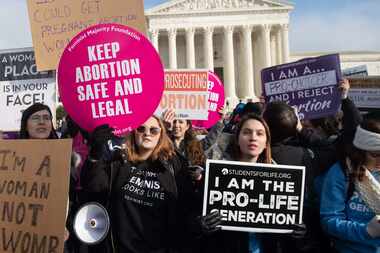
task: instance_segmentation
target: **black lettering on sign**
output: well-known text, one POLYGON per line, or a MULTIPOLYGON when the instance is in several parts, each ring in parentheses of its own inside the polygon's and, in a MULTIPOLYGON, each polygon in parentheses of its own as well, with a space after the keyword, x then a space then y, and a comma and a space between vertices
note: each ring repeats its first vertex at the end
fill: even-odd
POLYGON ((0 166, 0 170, 9 170, 10 168, 14 171, 19 170, 22 172, 24 172, 24 168, 26 163, 26 157, 17 156, 15 152, 13 152, 13 153, 9 150, 0 150, 0 159, 1 163, 0 166), (12 153, 13 154, 9 156, 8 155, 12 153))
POLYGON ((50 177, 50 156, 48 155, 46 156, 45 156, 37 172, 36 171, 36 175, 42 176, 43 170, 46 170, 46 177, 50 177))
POLYGON ((39 235, 35 233, 20 231, 12 231, 5 229, 7 228, 2 228, 1 231, 1 241, 0 239, 1 245, 0 250, 3 252, 16 252, 27 253, 31 252, 36 253, 56 253, 59 245, 59 240, 57 236, 39 235))
POLYGON ((40 215, 42 212, 44 208, 42 204, 37 204, 29 203, 31 204, 26 204, 23 202, 16 203, 16 202, 3 201, 1 204, 0 209, 1 221, 5 223, 5 222, 12 223, 14 222, 19 225, 24 223, 25 218, 27 217, 31 219, 31 225, 33 226, 37 226, 40 215))
POLYGON ((49 197, 50 187, 50 183, 42 182, 28 182, 24 181, 4 180, 2 182, 0 178, 0 194, 14 195, 17 196, 33 198, 38 199, 46 199, 49 197))

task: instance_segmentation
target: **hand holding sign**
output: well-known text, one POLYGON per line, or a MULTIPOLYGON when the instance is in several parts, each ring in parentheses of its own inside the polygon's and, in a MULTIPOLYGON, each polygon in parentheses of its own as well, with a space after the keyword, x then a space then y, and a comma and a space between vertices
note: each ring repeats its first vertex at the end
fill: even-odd
POLYGON ((166 128, 166 130, 171 131, 173 126, 173 124, 175 117, 175 110, 170 108, 166 110, 165 110, 162 115, 162 119, 166 128))
POLYGON ((103 125, 99 126, 91 133, 89 141, 90 149, 90 157, 93 159, 100 159, 103 153, 105 147, 108 140, 111 140, 114 136, 111 132, 115 130, 111 128, 106 124, 103 125))
POLYGON ((348 97, 348 93, 350 88, 350 84, 348 80, 348 78, 347 80, 346 78, 341 81, 340 82, 338 88, 341 94, 341 98, 344 99, 346 99, 348 97))
POLYGON ((219 213, 218 211, 214 211, 202 217, 201 216, 200 221, 202 232, 202 233, 206 234, 210 234, 219 230, 221 230, 221 227, 218 225, 221 225, 222 221, 222 217, 219 213))

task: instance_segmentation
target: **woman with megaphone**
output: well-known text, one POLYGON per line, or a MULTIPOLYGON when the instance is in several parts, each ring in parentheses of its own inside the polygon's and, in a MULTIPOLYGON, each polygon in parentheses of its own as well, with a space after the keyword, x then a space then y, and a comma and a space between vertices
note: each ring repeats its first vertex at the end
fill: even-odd
POLYGON ((90 154, 82 173, 82 187, 88 201, 95 201, 101 203, 109 211, 111 230, 104 242, 89 247, 89 252, 153 252, 157 253, 164 252, 178 252, 178 248, 185 244, 185 240, 189 237, 193 227, 197 227, 195 217, 188 213, 190 209, 191 201, 187 201, 193 193, 193 186, 186 166, 187 162, 178 156, 161 120, 157 116, 152 116, 143 124, 129 134, 121 150, 115 150, 112 159, 106 158, 102 155, 104 144, 115 137, 112 129, 105 125, 99 127, 94 130, 90 139, 90 154))

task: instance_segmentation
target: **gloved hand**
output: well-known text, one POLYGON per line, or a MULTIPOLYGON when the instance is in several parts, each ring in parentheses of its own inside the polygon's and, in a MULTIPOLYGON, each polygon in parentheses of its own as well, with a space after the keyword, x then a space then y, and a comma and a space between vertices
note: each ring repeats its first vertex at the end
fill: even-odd
POLYGON ((380 215, 375 215, 367 225, 367 231, 369 235, 373 238, 377 238, 380 237, 380 215))
POLYGON ((195 165, 190 165, 192 166, 188 166, 190 176, 193 181, 200 181, 202 178, 202 174, 204 170, 201 166, 195 165))
POLYGON ((114 129, 110 128, 108 124, 97 126, 94 130, 90 135, 89 142, 90 149, 90 153, 89 154, 90 158, 95 159, 97 160, 101 158, 105 149, 106 147, 107 149, 107 144, 108 140, 110 140, 114 138, 116 138, 113 134, 114 129))
POLYGON ((215 232, 221 229, 222 228, 217 226, 222 223, 222 218, 218 211, 214 211, 204 216, 200 217, 200 221, 201 229, 203 234, 210 234, 215 232))
POLYGON ((305 224, 303 223, 301 224, 294 224, 291 226, 291 230, 292 228, 293 230, 291 234, 292 237, 296 239, 300 239, 304 237, 305 236, 307 232, 307 228, 305 224))

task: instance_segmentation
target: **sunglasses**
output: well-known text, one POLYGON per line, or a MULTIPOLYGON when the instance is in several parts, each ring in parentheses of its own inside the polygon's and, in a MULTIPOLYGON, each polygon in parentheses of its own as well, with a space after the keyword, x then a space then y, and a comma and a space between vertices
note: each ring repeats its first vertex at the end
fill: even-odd
POLYGON ((147 133, 146 132, 146 130, 148 130, 148 134, 153 135, 151 136, 155 136, 157 135, 161 132, 161 128, 157 127, 152 127, 148 128, 144 126, 141 126, 136 129, 136 131, 141 134, 147 133))

